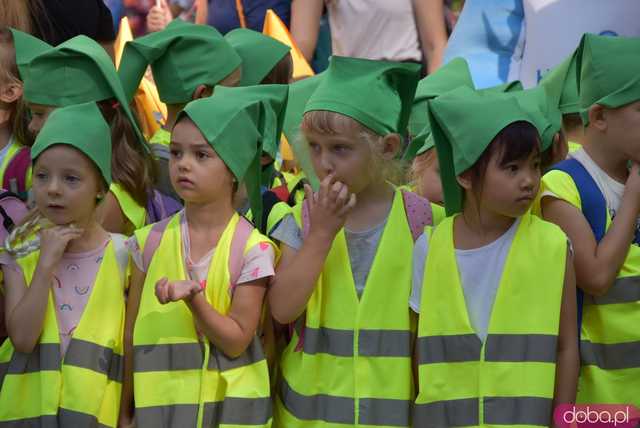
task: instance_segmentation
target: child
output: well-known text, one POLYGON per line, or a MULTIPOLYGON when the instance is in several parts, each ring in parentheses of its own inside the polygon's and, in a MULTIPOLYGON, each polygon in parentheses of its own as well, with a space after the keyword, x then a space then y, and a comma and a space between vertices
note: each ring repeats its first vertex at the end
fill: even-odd
POLYGON ((28 122, 26 114, 26 109, 22 100, 23 86, 20 75, 25 73, 25 68, 29 61, 35 56, 50 48, 50 46, 36 38, 20 31, 6 28, 0 28, 0 90, 0 187, 20 195, 22 199, 26 200, 27 192, 31 185, 31 177, 29 153, 29 147, 33 141, 27 127, 28 122))
POLYGON ((291 48, 271 37, 246 28, 238 28, 226 34, 225 38, 242 59, 242 76, 238 86, 250 86, 262 84, 289 84, 293 75, 293 64, 290 52, 291 48))
POLYGON ((589 34, 583 37, 576 56, 579 75, 580 109, 585 131, 582 149, 572 154, 572 158, 558 165, 543 177, 542 211, 544 218, 559 225, 569 237, 575 250, 575 269, 579 294, 578 319, 581 324, 580 339, 581 370, 578 397, 579 403, 622 403, 640 406, 640 397, 637 392, 640 381, 640 363, 634 350, 640 342, 640 333, 636 327, 640 319, 637 278, 640 273, 640 256, 638 226, 640 210, 639 144, 640 120, 640 64, 638 60, 639 38, 606 37, 589 34))
POLYGON ((106 230, 129 234, 146 224, 148 201, 152 195, 154 178, 153 163, 143 137, 138 128, 136 120, 125 97, 116 71, 110 58, 99 44, 85 36, 78 36, 34 58, 28 66, 29 75, 25 80, 24 96, 29 103, 32 113, 30 128, 36 133, 45 122, 50 111, 58 107, 93 101, 97 102, 112 132, 112 166, 113 183, 99 214, 100 220, 106 230))
POLYGON ((0 363, 9 365, 0 388, 0 424, 14 426, 115 427, 118 419, 122 372, 123 332, 125 309, 125 281, 128 256, 123 236, 108 234, 96 220, 97 205, 103 200, 111 179, 111 142, 109 128, 95 104, 91 103, 56 109, 40 132, 31 151, 33 158, 33 191, 36 209, 9 237, 6 251, 1 260, 5 281, 7 325, 10 338, 0 347, 0 363))
POLYGON ((407 261, 411 258, 414 226, 421 230, 430 219, 428 200, 413 204, 419 197, 398 190, 388 181, 401 147, 420 71, 419 65, 357 59, 333 56, 329 67, 306 106, 301 128, 308 143, 315 172, 321 180, 319 192, 314 194, 307 187, 309 202, 297 205, 272 234, 282 243, 282 261, 268 295, 273 317, 282 324, 295 324, 293 336, 282 356, 280 364, 282 375, 274 412, 274 425, 280 427, 326 427, 346 424, 409 426, 410 408, 414 393, 411 359, 415 324, 408 307, 411 273, 407 261))
POLYGON ((458 426, 551 426, 554 404, 572 403, 575 397, 578 367, 577 338, 575 319, 574 275, 566 237, 560 229, 528 213, 537 192, 540 178, 540 137, 529 116, 514 98, 497 95, 484 95, 462 88, 429 102, 430 121, 440 163, 447 216, 432 232, 427 231, 417 242, 414 252, 414 283, 411 304, 420 313, 416 351, 419 365, 419 391, 414 410, 413 427, 458 426))
POLYGON ((430 201, 433 219, 433 226, 438 225, 446 216, 444 205, 444 199, 442 191, 442 186, 439 173, 440 169, 436 151, 433 139, 429 130, 429 135, 421 148, 418 150, 409 170, 409 182, 414 192, 430 201))
POLYGON ((253 212, 260 214, 261 207, 259 162, 263 141, 273 142, 275 135, 274 113, 266 99, 249 103, 231 93, 191 102, 179 116, 172 133, 170 170, 172 182, 185 204, 185 209, 171 218, 138 231, 130 242, 136 265, 133 270, 126 331, 125 388, 122 421, 131 420, 131 392, 134 391, 135 417, 138 426, 210 427, 229 424, 268 427, 272 424, 268 368, 260 342, 256 337, 268 278, 273 276, 275 252, 273 244, 235 212, 231 201, 240 182, 247 187, 253 212))

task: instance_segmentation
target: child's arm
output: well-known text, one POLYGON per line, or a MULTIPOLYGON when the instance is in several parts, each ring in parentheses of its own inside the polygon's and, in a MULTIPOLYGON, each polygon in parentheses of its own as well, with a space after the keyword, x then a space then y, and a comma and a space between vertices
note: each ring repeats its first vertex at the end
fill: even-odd
POLYGON ((280 324, 288 324, 295 320, 302 314, 312 293, 336 234, 343 227, 348 213, 355 205, 355 195, 349 195, 347 186, 334 180, 333 176, 329 175, 322 181, 318 194, 312 194, 310 188, 306 185, 307 200, 310 205, 310 213, 311 221, 309 233, 305 238, 302 247, 297 252, 283 244, 281 259, 273 281, 269 290, 268 297, 273 316, 280 324))
POLYGON ((627 180, 620 208, 602 240, 598 243, 595 238, 589 224, 584 216, 577 208, 562 200, 548 196, 542 198, 542 208, 544 219, 554 223, 561 227, 572 243, 575 253, 575 273, 578 286, 591 295, 600 296, 606 293, 613 284, 627 256, 635 231, 637 218, 640 211, 640 170, 635 163, 627 180))
POLYGON ((8 268, 3 268, 6 292, 5 313, 8 334, 16 350, 23 353, 31 353, 37 344, 42 333, 50 289, 53 281, 56 268, 65 251, 67 245, 71 240, 80 238, 83 233, 82 229, 66 226, 57 226, 40 231, 41 246, 40 255, 30 286, 27 287, 24 276, 21 272, 8 268))
POLYGON ((553 409, 560 404, 570 404, 575 402, 577 390, 577 386, 579 371, 579 360, 576 306, 576 291, 575 274, 571 255, 568 249, 566 263, 564 285, 560 318, 560 322, 557 353, 557 360, 553 409))
POLYGON ((123 381, 122 388, 120 412, 118 427, 123 428, 132 426, 134 413, 133 406, 134 402, 133 385, 133 332, 139 308, 144 283, 146 274, 139 270, 137 266, 133 263, 130 280, 125 319, 124 342, 123 381))

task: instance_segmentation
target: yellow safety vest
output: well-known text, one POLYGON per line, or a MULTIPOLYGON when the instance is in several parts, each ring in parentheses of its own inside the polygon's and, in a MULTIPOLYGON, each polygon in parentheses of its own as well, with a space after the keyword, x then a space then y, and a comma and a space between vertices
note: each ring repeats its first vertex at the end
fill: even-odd
POLYGON ((507 257, 491 316, 486 341, 482 343, 470 324, 456 260, 453 239, 454 216, 447 218, 432 231, 426 263, 421 301, 417 344, 419 367, 419 393, 415 403, 413 427, 485 426, 549 426, 552 418, 558 337, 567 248, 566 236, 558 227, 531 215, 524 215, 521 220, 507 257))
POLYGON ((171 138, 171 133, 163 128, 159 128, 153 135, 149 141, 149 144, 161 144, 167 146, 169 146, 171 138))
MULTIPOLYGON (((175 280, 187 279, 182 248, 180 214, 176 214, 169 222, 148 267, 134 330, 134 389, 136 422, 141 427, 171 427, 180 428, 222 426, 234 426, 271 427, 271 406, 268 368, 260 342, 256 337, 242 356, 231 359, 206 340, 201 338, 196 330, 192 313, 184 302, 176 302, 165 305, 160 304, 155 295, 155 284, 161 278, 166 277, 175 280)), ((206 298, 215 310, 226 315, 231 307, 229 260, 232 240, 240 217, 236 214, 229 222, 216 247, 207 279, 206 298)), ((272 243, 254 228, 248 240, 244 252, 260 243, 272 243)), ((152 226, 148 226, 134 233, 143 249, 152 226)))
MULTIPOLYGON (((61 358, 59 333, 53 297, 50 292, 42 333, 38 344, 32 353, 28 354, 16 352, 10 340, 6 340, 0 349, 0 426, 94 427, 116 427, 119 413, 122 376, 123 337, 125 306, 125 272, 120 268, 112 240, 106 247, 93 290, 63 359, 61 358)), ((27 284, 31 283, 39 257, 38 251, 17 260, 23 270, 27 284)))
POLYGON ((147 217, 146 207, 139 205, 127 191, 119 184, 112 182, 109 189, 116 199, 125 217, 131 225, 131 230, 128 230, 126 234, 131 235, 136 230, 145 226, 147 217))
MULTIPOLYGON (((580 351, 581 365, 577 399, 578 403, 629 404, 640 406, 640 331, 637 326, 640 325, 640 246, 630 245, 628 254, 614 284, 604 296, 596 297, 585 294, 582 316, 580 351)), ((542 182, 544 189, 551 192, 561 199, 582 210, 580 196, 573 179, 565 172, 554 170, 545 174, 542 182)), ((611 226, 611 218, 607 209, 606 229, 611 226)))
MULTIPOLYGON (((298 327, 283 354, 280 365, 282 376, 274 409, 274 426, 285 428, 358 426, 405 427, 410 426, 410 408, 415 395, 411 364, 412 348, 416 329, 411 320, 409 303, 412 269, 411 263, 414 244, 404 208, 402 192, 397 190, 361 299, 357 295, 351 270, 344 230, 337 234, 313 293, 306 306, 306 315, 299 320, 299 328, 304 321, 304 334, 298 327), (303 346, 299 346, 300 334, 303 334, 303 346)), ((295 219, 301 225, 301 205, 294 208, 295 219)))
MULTIPOLYGON (((0 166, 0 186, 4 181, 4 176, 7 169, 11 161, 21 149, 26 147, 16 141, 12 136, 7 151, 7 152, 0 166)), ((32 168, 33 167, 29 166, 26 172, 26 177, 25 184, 27 189, 30 189, 32 184, 32 168)), ((12 190, 10 189, 4 189, 7 190, 12 190)))

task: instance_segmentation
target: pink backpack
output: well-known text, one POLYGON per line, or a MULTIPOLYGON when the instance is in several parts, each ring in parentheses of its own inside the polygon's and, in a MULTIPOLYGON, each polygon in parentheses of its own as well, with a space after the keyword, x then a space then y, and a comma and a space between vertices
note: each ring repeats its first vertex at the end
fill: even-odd
POLYGON ((6 238, 13 229, 25 216, 29 212, 24 202, 14 193, 0 188, 0 215, 2 222, 2 227, 0 227, 0 246, 4 246, 4 242, 6 238))

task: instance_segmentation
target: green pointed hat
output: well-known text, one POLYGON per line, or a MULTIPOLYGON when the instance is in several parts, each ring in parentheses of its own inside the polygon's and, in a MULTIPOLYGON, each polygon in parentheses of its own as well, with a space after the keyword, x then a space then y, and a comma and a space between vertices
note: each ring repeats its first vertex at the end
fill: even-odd
POLYGON ((478 91, 479 93, 483 94, 490 93, 488 94, 505 93, 510 93, 516 91, 520 91, 524 88, 520 80, 516 80, 510 82, 486 88, 480 89, 478 91))
POLYGON ((590 34, 584 34, 577 51, 576 64, 578 89, 580 100, 580 111, 584 125, 588 125, 588 109, 596 103, 609 108, 618 108, 636 101, 640 100, 640 38, 601 36, 590 34))
POLYGON ((417 87, 412 110, 409 121, 409 133, 412 139, 404 155, 405 160, 410 160, 414 158, 416 154, 420 154, 432 147, 425 148, 430 131, 427 115, 427 100, 431 99, 462 86, 474 89, 473 81, 469 69, 467 61, 460 57, 454 59, 420 81, 417 87))
POLYGON ((446 211, 449 216, 462 210, 463 192, 455 178, 474 165, 498 133, 511 123, 518 121, 526 121, 535 126, 534 122, 515 97, 507 97, 500 94, 482 93, 466 88, 459 88, 451 92, 429 101, 429 118, 438 156, 446 211))
POLYGON ((381 136, 392 133, 406 134, 408 122, 421 69, 418 64, 382 61, 333 56, 323 78, 306 105, 305 113, 318 110, 332 111, 350 117, 381 136))
POLYGON ((529 114, 541 137, 541 153, 552 147, 554 136, 561 130, 562 124, 562 114, 557 105, 557 101, 548 95, 547 89, 541 85, 536 87, 508 94, 515 97, 529 114))
POLYGON ((24 96, 27 102, 58 107, 64 107, 76 104, 102 101, 108 99, 115 98, 129 119, 140 142, 146 147, 145 141, 131 110, 112 61, 102 46, 90 38, 81 35, 73 38, 35 57, 29 64, 29 75, 24 82, 24 96))
POLYGON ((260 229, 262 218, 261 173, 260 159, 263 150, 262 145, 267 129, 275 129, 275 124, 269 122, 268 118, 273 118, 277 115, 272 110, 271 103, 266 99, 250 102, 239 97, 222 96, 217 90, 212 97, 197 100, 188 104, 180 114, 178 120, 182 117, 187 116, 194 122, 204 137, 231 171, 238 181, 245 184, 256 226, 260 229))
POLYGON ((226 97, 233 98, 246 103, 251 104, 262 101, 269 103, 271 108, 266 109, 265 115, 260 118, 266 123, 259 125, 263 129, 262 140, 262 150, 267 153, 274 159, 277 157, 286 109, 289 90, 289 85, 266 85, 261 85, 231 88, 229 87, 220 87, 216 89, 216 93, 221 98, 226 97))
POLYGON ((52 48, 52 46, 45 42, 27 33, 11 28, 10 29, 12 35, 16 58, 16 62, 22 81, 26 79, 28 71, 28 66, 32 59, 52 48))
POLYGON ((148 66, 150 64, 160 99, 167 104, 178 104, 190 102, 195 89, 200 85, 215 86, 242 64, 240 57, 219 32, 211 26, 192 24, 176 19, 169 24, 163 31, 155 32, 126 43, 120 67, 118 71, 128 99, 132 99, 148 66))
POLYGON ((72 146, 87 156, 95 165, 106 182, 107 186, 111 184, 111 161, 112 149, 110 128, 105 121, 100 110, 94 102, 84 103, 56 109, 52 112, 37 137, 31 149, 32 162, 34 163, 40 154, 52 146, 60 144, 72 146))
POLYGON ((577 82, 576 59, 575 51, 560 64, 546 74, 540 82, 540 86, 545 87, 550 98, 555 101, 562 114, 578 113, 580 109, 579 106, 579 99, 577 82))
POLYGON ((238 28, 226 34, 225 38, 238 54, 242 60, 242 76, 240 82, 240 86, 259 85, 263 80, 271 71, 289 52, 291 48, 271 37, 255 31, 244 28, 238 28))

